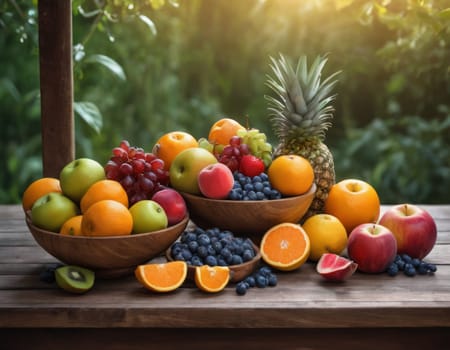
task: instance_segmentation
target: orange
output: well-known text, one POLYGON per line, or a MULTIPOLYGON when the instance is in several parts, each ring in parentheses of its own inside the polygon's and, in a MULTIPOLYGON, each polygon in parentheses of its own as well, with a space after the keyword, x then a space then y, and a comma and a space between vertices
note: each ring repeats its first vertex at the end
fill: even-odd
POLYGON ((111 236, 130 235, 132 231, 133 221, 132 216, 127 207, 121 203, 113 200, 102 200, 95 203, 90 206, 83 215, 81 229, 84 235, 89 236, 111 236))
POLYGON ((293 270, 299 268, 308 259, 310 252, 310 242, 308 236, 304 230, 300 225, 291 223, 281 223, 269 229, 263 236, 260 246, 260 252, 263 260, 269 265, 277 269, 287 271, 293 270))
POLYGON ((172 162, 175 157, 182 151, 189 148, 193 148, 198 147, 198 142, 191 134, 181 131, 174 131, 165 134, 160 137, 154 146, 152 152, 159 158, 164 161, 164 169, 169 170, 172 162))
POLYGON ((333 185, 325 202, 324 212, 333 215, 339 219, 346 229, 348 236, 353 229, 360 224, 367 223, 375 223, 378 219, 380 211, 380 201, 376 191, 369 183, 356 179, 345 179, 333 185))
POLYGON ((135 269, 135 276, 140 283, 146 288, 152 291, 161 292, 169 292, 174 290, 181 286, 185 280, 187 275, 187 264, 183 261, 171 261, 171 262, 140 265, 135 269))
POLYGON ((83 235, 81 229, 82 215, 79 215, 72 217, 66 221, 64 223, 61 228, 59 233, 62 235, 66 235, 77 236, 83 235))
POLYGON ((127 193, 119 182, 114 180, 104 179, 96 182, 90 186, 81 199, 80 203, 80 207, 82 214, 93 204, 101 200, 108 199, 114 200, 119 202, 128 207, 129 203, 127 193))
POLYGON ((318 261, 324 253, 332 253, 340 255, 347 246, 347 233, 345 227, 340 221, 340 220, 333 216, 328 214, 317 214, 312 216, 311 216, 304 222, 302 226, 309 238, 311 246, 309 260, 314 261, 318 261))
POLYGON ((235 120, 230 118, 222 118, 213 124, 209 132, 208 139, 212 144, 228 145, 231 138, 236 135, 238 130, 243 129, 245 130, 245 127, 235 120))
POLYGON ((213 266, 204 265, 195 267, 195 283, 197 287, 203 291, 213 293, 220 292, 225 288, 229 281, 230 277, 230 269, 226 266, 213 266))
POLYGON ((22 206, 24 211, 31 210, 34 203, 37 199, 51 192, 57 192, 62 193, 59 180, 60 179, 48 177, 44 177, 34 181, 27 187, 23 194, 22 201, 22 206))
POLYGON ((306 193, 312 185, 314 180, 314 171, 310 163, 307 159, 297 155, 283 155, 274 159, 268 169, 268 174, 269 180, 273 188, 277 189, 283 196, 294 196, 306 193))

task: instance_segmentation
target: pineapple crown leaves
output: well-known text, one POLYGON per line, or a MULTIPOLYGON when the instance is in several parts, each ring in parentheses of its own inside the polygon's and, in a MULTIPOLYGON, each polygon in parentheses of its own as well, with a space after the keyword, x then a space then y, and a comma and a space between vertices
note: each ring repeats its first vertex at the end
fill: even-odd
POLYGON ((300 56, 295 70, 285 56, 281 54, 278 59, 270 57, 271 62, 270 66, 274 74, 274 78, 268 75, 266 84, 277 96, 264 96, 269 104, 270 119, 274 127, 275 134, 283 140, 290 136, 295 137, 308 135, 317 137, 322 140, 325 138, 325 132, 331 125, 334 109, 331 104, 336 95, 329 95, 338 81, 335 77, 341 72, 335 72, 321 82, 322 71, 329 58, 325 56, 318 56, 308 70, 307 56, 300 56))

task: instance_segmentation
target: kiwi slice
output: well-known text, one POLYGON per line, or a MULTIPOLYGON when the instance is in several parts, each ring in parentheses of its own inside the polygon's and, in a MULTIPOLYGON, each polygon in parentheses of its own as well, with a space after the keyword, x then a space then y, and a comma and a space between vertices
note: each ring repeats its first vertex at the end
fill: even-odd
POLYGON ((55 278, 58 286, 67 291, 80 294, 86 292, 92 288, 94 284, 95 277, 95 273, 88 269, 76 266, 70 265, 60 267, 55 270, 55 278))

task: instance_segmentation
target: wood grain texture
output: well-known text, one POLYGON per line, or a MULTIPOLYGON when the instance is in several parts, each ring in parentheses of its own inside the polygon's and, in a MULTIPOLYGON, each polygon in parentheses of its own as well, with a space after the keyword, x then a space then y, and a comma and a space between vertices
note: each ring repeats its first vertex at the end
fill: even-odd
POLYGON ((41 123, 43 170, 44 176, 58 177, 61 168, 75 158, 73 103, 73 80, 72 57, 72 13, 71 0, 39 0, 38 5, 39 44, 40 78, 41 106, 41 123))
MULTIPOLYGON (((279 283, 275 288, 252 289, 244 296, 237 296, 232 283, 220 294, 207 294, 200 291, 189 281, 176 291, 168 294, 158 294, 147 291, 131 276, 114 280, 97 280, 92 290, 84 295, 70 295, 54 285, 39 281, 39 274, 46 264, 58 262, 31 239, 20 206, 0 206, 0 325, 4 339, 1 348, 41 348, 52 349, 40 344, 37 339, 52 339, 51 346, 71 348, 74 339, 82 339, 86 348, 133 349, 139 348, 141 344, 154 346, 159 349, 194 348, 226 348, 237 344, 231 339, 239 339, 239 348, 258 349, 282 347, 286 349, 328 349, 330 338, 334 349, 355 348, 373 349, 381 347, 385 349, 422 348, 430 341, 437 348, 446 348, 438 345, 450 341, 450 206, 425 206, 436 220, 438 228, 438 242, 426 260, 438 264, 438 270, 435 275, 410 277, 399 275, 393 278, 385 274, 370 275, 357 272, 350 280, 341 284, 327 283, 315 271, 315 264, 308 262, 295 272, 277 273, 279 283)), ((152 261, 164 261, 164 256, 159 256, 152 261)))

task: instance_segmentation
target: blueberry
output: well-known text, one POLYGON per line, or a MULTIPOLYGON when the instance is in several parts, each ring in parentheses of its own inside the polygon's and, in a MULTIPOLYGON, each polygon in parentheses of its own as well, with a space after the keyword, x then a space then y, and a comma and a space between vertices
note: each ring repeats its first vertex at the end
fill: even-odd
POLYGON ((182 257, 183 255, 183 260, 187 261, 188 260, 192 258, 192 254, 190 250, 186 248, 184 248, 181 252, 182 257))
POLYGON ((222 243, 219 241, 217 241, 212 244, 212 245, 216 253, 219 254, 221 251, 223 247, 222 243))
POLYGON ((232 254, 231 265, 238 265, 243 263, 243 260, 241 256, 239 255, 234 254, 233 256, 232 254))
POLYGON ((216 251, 212 245, 211 244, 207 246, 207 251, 209 256, 210 255, 215 256, 216 255, 216 251))
POLYGON ((254 190, 250 190, 248 193, 249 200, 257 200, 257 196, 255 191, 254 190))
POLYGON ((238 190, 234 189, 233 189, 229 192, 228 197, 231 200, 240 200, 242 195, 241 194, 238 190))
POLYGON ((389 276, 393 276, 392 277, 397 275, 399 271, 398 265, 395 263, 393 263, 388 267, 387 272, 389 276))
POLYGON ((249 286, 245 283, 241 281, 236 286, 236 293, 239 295, 245 295, 248 289, 247 286, 249 286))
POLYGON ((410 263, 405 263, 404 269, 405 271, 411 269, 415 269, 413 265, 410 263))
POLYGON ((412 263, 411 261, 412 265, 416 268, 419 267, 420 263, 421 263, 420 259, 416 258, 412 259, 412 263))
POLYGON ((63 266, 63 264, 59 263, 52 263, 44 266, 44 269, 41 271, 40 276, 40 280, 47 283, 54 283, 55 281, 55 277, 54 273, 56 269, 63 266))
POLYGON ((262 276, 268 277, 271 273, 272 275, 272 271, 271 268, 267 266, 264 266, 259 269, 259 274, 264 275, 262 276))
POLYGON ((197 250, 197 254, 199 257, 204 258, 208 255, 208 252, 207 247, 203 246, 199 246, 197 250))
POLYGON ((435 264, 427 263, 427 268, 429 272, 433 273, 437 271, 437 266, 435 264))
POLYGON ((262 181, 268 181, 268 177, 267 173, 262 172, 264 173, 259 174, 259 178, 260 177, 262 181))
POLYGON ((174 260, 178 260, 177 261, 179 260, 184 261, 186 260, 181 252, 179 252, 179 253, 174 256, 173 255, 174 260))
POLYGON ((220 251, 220 255, 225 259, 233 257, 232 256, 232 254, 229 248, 225 247, 220 251))
POLYGON ((175 242, 172 246, 171 249, 171 253, 172 257, 173 257, 180 253, 184 245, 185 244, 183 244, 179 242, 175 242))
POLYGON ((398 261, 402 261, 402 260, 401 256, 397 254, 395 257, 394 262, 397 263, 398 261))
POLYGON ((412 263, 412 259, 409 255, 405 254, 401 254, 403 255, 401 256, 403 261, 407 264, 410 263, 412 263))
POLYGON ((197 240, 199 245, 202 246, 208 246, 210 243, 210 237, 205 233, 199 235, 197 240))
POLYGON ((191 252, 194 253, 196 252, 199 246, 198 242, 196 241, 191 241, 188 243, 188 247, 191 252))
POLYGON ((222 257, 218 257, 217 260, 217 265, 220 266, 228 266, 228 265, 224 258, 222 257))
POLYGON ((251 250, 247 249, 243 251, 242 258, 244 262, 252 260, 254 258, 254 254, 251 250))
POLYGON ((264 288, 268 286, 268 279, 267 277, 262 275, 258 273, 257 273, 255 277, 256 285, 259 288, 264 288))
POLYGON ((246 191, 249 192, 249 191, 253 191, 254 189, 254 187, 252 183, 248 183, 246 184, 245 184, 243 188, 245 192, 246 191))
POLYGON ((414 267, 410 267, 404 270, 404 274, 409 277, 414 277, 416 275, 416 271, 414 267))
POLYGON ((182 240, 183 243, 186 243, 197 240, 197 235, 193 232, 187 232, 184 236, 182 240))
POLYGON ((268 281, 268 285, 271 286, 276 286, 277 284, 277 276, 273 273, 269 275, 268 281))
POLYGON ((262 200, 266 199, 266 197, 263 192, 259 191, 257 192, 256 193, 256 200, 262 200))
POLYGON ((397 265, 399 270, 403 271, 405 268, 405 262, 402 260, 398 260, 400 261, 397 261, 396 265, 397 265))
POLYGON ((218 265, 217 258, 215 256, 209 255, 205 258, 205 263, 210 266, 216 266, 218 265))
POLYGON ((193 257, 192 255, 191 261, 190 259, 191 265, 197 266, 200 266, 204 264, 202 260, 199 256, 195 255, 193 257))
POLYGON ((244 281, 250 286, 248 287, 255 287, 256 283, 256 281, 254 277, 252 276, 247 276, 244 281))
POLYGON ((428 271, 427 264, 422 262, 417 268, 417 271, 419 275, 424 275, 428 273, 428 271))

